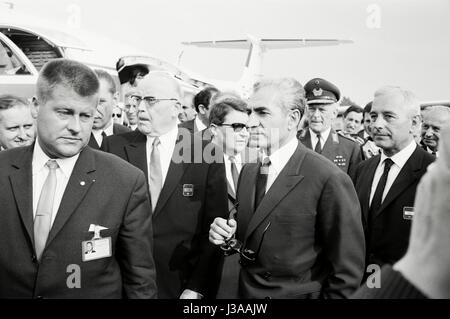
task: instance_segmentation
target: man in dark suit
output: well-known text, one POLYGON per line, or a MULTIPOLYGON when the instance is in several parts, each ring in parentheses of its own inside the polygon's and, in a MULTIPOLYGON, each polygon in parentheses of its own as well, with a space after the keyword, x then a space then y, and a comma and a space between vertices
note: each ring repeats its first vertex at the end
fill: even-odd
POLYGON ((306 113, 308 118, 309 128, 305 130, 298 136, 303 145, 317 152, 330 160, 346 173, 352 176, 357 166, 362 159, 359 144, 352 139, 339 134, 332 129, 331 125, 333 120, 337 115, 337 103, 340 98, 340 91, 335 85, 328 81, 320 78, 311 79, 305 86, 307 104, 307 109, 306 113))
MULTIPOLYGON (((105 150, 119 156, 144 171, 147 176, 153 210, 154 240, 154 257, 156 265, 159 298, 192 298, 209 297, 215 294, 214 290, 217 286, 217 276, 219 272, 221 250, 207 242, 209 226, 215 217, 227 217, 227 197, 225 171, 223 163, 215 163, 212 158, 206 158, 210 148, 200 138, 196 138, 186 130, 178 129, 177 120, 180 105, 178 101, 181 95, 179 84, 170 76, 161 72, 151 72, 139 82, 137 88, 141 95, 135 97, 138 102, 139 131, 135 131, 110 137, 105 140, 105 150)), ((218 158, 222 159, 222 155, 218 153, 218 158)))
POLYGON ((382 154, 373 157, 358 166, 354 180, 361 207, 367 247, 366 266, 373 264, 381 265, 394 263, 404 255, 408 246, 411 223, 414 213, 414 199, 418 182, 434 158, 415 143, 413 133, 420 124, 420 105, 412 93, 397 87, 388 87, 380 88, 375 94, 371 111, 372 129, 375 144, 382 149, 382 154))
POLYGON ((378 288, 370 288, 366 284, 351 298, 431 298, 450 299, 450 255, 448 251, 448 244, 450 240, 450 208, 448 204, 448 191, 450 187, 450 124, 445 124, 442 128, 440 150, 441 154, 436 161, 428 166, 427 172, 419 182, 414 203, 415 211, 410 237, 410 242, 406 254, 397 262, 393 266, 385 265, 378 276, 380 281, 378 288))
POLYGON ((33 102, 33 116, 37 122, 37 141, 31 146, 17 148, 0 153, 0 181, 2 188, 0 195, 0 231, 2 238, 0 245, 0 298, 156 298, 156 276, 152 253, 152 229, 149 199, 144 174, 130 164, 112 155, 90 149, 87 145, 98 100, 98 79, 91 69, 77 62, 63 59, 55 59, 43 66, 37 81, 37 94, 33 102), (96 252, 86 257, 86 241, 95 242, 96 252))
POLYGON ((131 130, 124 125, 113 123, 112 115, 113 109, 117 104, 119 94, 116 88, 116 84, 110 74, 102 70, 95 70, 100 82, 99 95, 99 100, 96 113, 94 119, 93 129, 89 141, 89 146, 95 149, 100 149, 102 144, 103 139, 107 136, 128 132, 131 130))
MULTIPOLYGON (((212 142, 223 150, 226 173, 228 196, 228 201, 229 219, 236 219, 236 215, 238 203, 236 197, 236 193, 238 180, 242 167, 246 160, 243 153, 246 148, 249 136, 247 128, 248 116, 247 104, 242 100, 238 98, 227 98, 211 105, 210 120, 210 128, 212 136, 212 142)), ((238 280, 239 272, 238 255, 234 254, 224 259, 223 269, 217 296, 215 296, 219 299, 238 298, 238 280)))
POLYGON ((194 105, 197 115, 194 119, 183 122, 179 124, 179 127, 187 129, 192 133, 196 133, 202 131, 207 130, 209 126, 210 105, 212 98, 220 91, 214 87, 208 87, 198 92, 194 97, 194 105))
POLYGON ((246 164, 241 171, 237 194, 239 205, 237 216, 237 226, 236 241, 229 240, 236 230, 236 224, 217 217, 210 229, 210 241, 217 245, 226 245, 231 243, 240 254, 240 298, 338 298, 347 297, 357 289, 363 274, 364 260, 364 240, 359 206, 356 194, 350 178, 328 160, 303 146, 296 138, 297 128, 305 106, 303 86, 294 79, 285 78, 277 81, 263 80, 255 85, 255 90, 249 101, 251 112, 248 124, 250 128, 249 145, 263 148, 267 156, 258 164, 246 164))

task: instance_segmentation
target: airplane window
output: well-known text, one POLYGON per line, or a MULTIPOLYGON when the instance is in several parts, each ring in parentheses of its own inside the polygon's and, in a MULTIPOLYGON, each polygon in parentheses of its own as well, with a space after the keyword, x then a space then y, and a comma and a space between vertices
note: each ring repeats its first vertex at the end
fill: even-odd
POLYGON ((31 74, 29 70, 26 67, 17 57, 5 43, 0 40, 0 75, 14 75, 27 74, 31 74))

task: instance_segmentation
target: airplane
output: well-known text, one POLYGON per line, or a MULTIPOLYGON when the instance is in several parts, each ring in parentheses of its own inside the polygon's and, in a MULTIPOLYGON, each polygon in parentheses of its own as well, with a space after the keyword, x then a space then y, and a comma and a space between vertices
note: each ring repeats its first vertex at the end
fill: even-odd
MULTIPOLYGON (((204 41, 182 42, 184 46, 193 46, 201 48, 211 48, 247 50, 248 52, 247 57, 242 74, 239 80, 235 82, 222 81, 214 79, 209 79, 199 76, 194 76, 192 71, 187 71, 192 77, 192 83, 205 86, 210 85, 215 86, 221 90, 229 90, 234 91, 244 97, 248 97, 251 94, 254 84, 263 77, 262 68, 264 53, 269 50, 280 49, 290 49, 311 47, 330 46, 353 43, 353 40, 327 39, 318 39, 296 38, 284 39, 286 38, 258 38, 249 34, 246 39, 223 40, 213 41, 204 41)), ((182 53, 179 58, 178 65, 180 68, 182 53)))
POLYGON ((36 83, 39 71, 46 62, 58 58, 67 58, 79 61, 94 69, 102 69, 108 72, 119 82, 117 67, 117 62, 122 61, 122 68, 128 68, 134 64, 145 64, 149 71, 163 71, 173 75, 186 91, 198 91, 199 87, 195 85, 194 81, 189 82, 189 75, 182 71, 172 64, 162 59, 150 55, 137 49, 82 30, 72 30, 66 27, 58 25, 46 20, 44 21, 32 16, 23 14, 14 10, 14 4, 10 2, 3 3, 4 10, 0 1, 0 54, 0 94, 13 94, 28 99, 34 95, 36 83))

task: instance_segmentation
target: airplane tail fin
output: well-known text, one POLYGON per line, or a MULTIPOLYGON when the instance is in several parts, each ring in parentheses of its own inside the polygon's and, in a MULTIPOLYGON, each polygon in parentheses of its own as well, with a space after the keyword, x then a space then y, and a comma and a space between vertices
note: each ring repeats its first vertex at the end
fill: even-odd
POLYGON ((327 39, 317 39, 295 38, 286 39, 280 38, 264 38, 260 39, 248 34, 247 39, 220 40, 216 41, 204 41, 182 42, 183 45, 203 48, 238 49, 248 50, 248 54, 242 75, 238 82, 239 88, 244 96, 248 96, 251 92, 253 88, 253 84, 262 77, 262 72, 261 72, 264 53, 268 50, 281 49, 289 49, 310 47, 331 46, 353 43, 353 40, 327 39))

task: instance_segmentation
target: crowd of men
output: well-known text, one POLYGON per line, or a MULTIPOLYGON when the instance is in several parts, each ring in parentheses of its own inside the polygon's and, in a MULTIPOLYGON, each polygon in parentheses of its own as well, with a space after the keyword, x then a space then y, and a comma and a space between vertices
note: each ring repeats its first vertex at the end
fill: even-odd
POLYGON ((136 68, 119 88, 110 74, 68 59, 55 59, 41 69, 32 101, 6 94, 0 95, 0 237, 0 298, 162 298, 166 299, 265 298, 286 298, 293 299, 369 297, 449 297, 448 242, 449 211, 441 203, 450 174, 448 134, 444 127, 450 118, 450 107, 432 106, 423 111, 413 93, 400 87, 386 86, 376 90, 372 100, 363 108, 352 104, 345 112, 343 130, 337 131, 333 124, 337 116, 341 92, 333 83, 321 78, 313 78, 303 86, 294 78, 264 79, 256 83, 249 99, 211 87, 195 92, 183 92, 178 80, 169 73, 136 68), (371 291, 365 281, 376 280, 375 268, 385 271, 382 284, 389 292, 371 291), (417 200, 418 185, 425 174, 424 183, 445 186, 417 200), (412 223, 418 236, 434 237, 427 249, 421 249, 428 239, 413 242, 412 223), (425 272, 424 279, 413 279, 417 259, 425 272), (422 216, 435 210, 430 220, 422 216), (424 266, 425 259, 433 264, 424 266))

